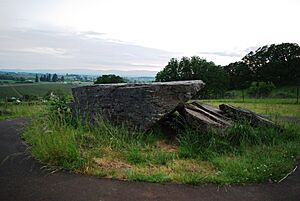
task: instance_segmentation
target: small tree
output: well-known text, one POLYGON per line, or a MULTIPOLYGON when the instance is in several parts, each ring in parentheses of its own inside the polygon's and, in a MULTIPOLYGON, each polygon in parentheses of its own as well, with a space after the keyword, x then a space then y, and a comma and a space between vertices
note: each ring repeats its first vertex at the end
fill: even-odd
POLYGON ((52 77, 52 82, 57 82, 58 81, 58 77, 57 74, 54 74, 52 77))
POLYGON ((97 78, 97 80, 93 83, 97 84, 101 84, 116 83, 125 83, 125 81, 122 77, 112 74, 108 74, 110 75, 103 75, 97 78))
POLYGON ((38 75, 36 73, 35 82, 39 82, 40 81, 38 75))

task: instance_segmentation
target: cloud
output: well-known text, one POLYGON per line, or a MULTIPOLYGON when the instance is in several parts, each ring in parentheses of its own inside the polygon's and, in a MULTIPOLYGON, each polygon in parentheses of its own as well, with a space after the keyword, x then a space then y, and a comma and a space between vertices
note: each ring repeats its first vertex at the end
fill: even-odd
POLYGON ((226 51, 221 51, 219 52, 198 52, 198 54, 207 55, 213 55, 227 57, 241 57, 244 55, 240 52, 236 52, 226 51))
POLYGON ((36 47, 32 48, 28 48, 16 50, 14 51, 18 52, 18 51, 20 52, 41 54, 50 55, 56 57, 63 57, 67 56, 66 54, 66 50, 61 48, 42 47, 36 47))
POLYGON ((22 68, 24 67, 34 69, 50 68, 55 69, 66 68, 82 68, 98 70, 106 70, 110 69, 119 70, 150 70, 159 71, 165 66, 170 58, 178 55, 177 53, 169 52, 157 49, 144 47, 106 38, 104 33, 90 31, 86 32, 74 32, 58 28, 54 29, 53 27, 50 29, 29 28, 7 29, 1 31, 0 40, 0 68, 22 68))

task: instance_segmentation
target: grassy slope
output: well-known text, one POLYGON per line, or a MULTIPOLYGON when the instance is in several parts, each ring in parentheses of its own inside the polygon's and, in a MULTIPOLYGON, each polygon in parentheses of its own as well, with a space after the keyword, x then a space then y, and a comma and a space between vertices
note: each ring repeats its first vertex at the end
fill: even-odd
POLYGON ((16 97, 20 97, 23 95, 35 95, 41 97, 45 95, 49 90, 59 90, 66 95, 70 95, 71 93, 71 88, 76 86, 72 84, 52 83, 40 83, 36 84, 25 84, 5 85, 0 86, 0 99, 5 99, 5 97, 12 97, 12 96, 16 97))

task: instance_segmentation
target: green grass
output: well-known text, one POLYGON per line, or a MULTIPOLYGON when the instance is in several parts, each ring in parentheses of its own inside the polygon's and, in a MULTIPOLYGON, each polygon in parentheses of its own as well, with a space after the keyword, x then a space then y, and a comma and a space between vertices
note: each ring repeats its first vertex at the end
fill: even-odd
POLYGON ((24 95, 34 95, 40 97, 41 97, 45 96, 48 91, 51 90, 55 91, 57 90, 61 91, 64 95, 70 95, 71 93, 71 88, 76 87, 72 84, 54 83, 35 83, 33 84, 18 84, 4 85, 0 85, 0 99, 4 99, 7 97, 21 97, 24 95))
POLYGON ((93 125, 82 124, 80 120, 75 120, 68 115, 56 115, 51 113, 42 117, 36 118, 31 122, 23 136, 26 141, 31 145, 32 154, 39 160, 47 165, 101 177, 113 178, 125 180, 156 182, 160 183, 169 182, 196 184, 207 182, 224 184, 237 183, 256 183, 272 181, 278 181, 295 167, 295 159, 300 153, 300 128, 293 124, 284 124, 282 130, 271 128, 254 128, 245 123, 239 123, 223 132, 213 129, 206 132, 197 131, 188 129, 179 134, 176 140, 170 141, 156 130, 147 133, 128 128, 123 125, 115 126, 100 117, 93 125))
POLYGON ((0 119, 4 119, 20 117, 32 117, 32 116, 44 113, 47 106, 42 104, 33 102, 27 103, 10 103, 0 102, 0 119))
POLYGON ((300 118, 300 104, 295 104, 295 100, 293 99, 245 99, 244 101, 241 99, 219 99, 215 100, 203 100, 199 101, 201 102, 217 106, 223 103, 225 103, 233 105, 239 107, 246 108, 250 110, 254 111, 259 114, 263 114, 277 116, 290 116, 300 118))
MULTIPOLYGON (((278 87, 275 89, 270 93, 269 98, 278 99, 283 99, 281 98, 289 99, 293 99, 294 103, 295 102, 297 95, 297 86, 285 86, 281 87, 278 87)), ((229 94, 233 97, 231 98, 240 99, 244 96, 243 95, 242 90, 231 90, 226 93, 229 94)), ((244 90, 244 94, 245 98, 250 98, 247 92, 247 90, 244 90)))

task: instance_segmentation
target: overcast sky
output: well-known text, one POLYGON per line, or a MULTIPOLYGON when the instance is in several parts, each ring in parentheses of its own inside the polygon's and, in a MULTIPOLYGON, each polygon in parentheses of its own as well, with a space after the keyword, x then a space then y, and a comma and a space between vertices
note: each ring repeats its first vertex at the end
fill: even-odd
POLYGON ((123 70, 142 70, 159 71, 165 66, 171 57, 191 56, 197 55, 221 65, 240 60, 248 52, 266 44, 289 42, 294 42, 300 44, 300 28, 299 24, 300 14, 300 1, 295 0, 176 0, 0 0, 0 69, 16 68, 29 69, 60 69, 123 70))

